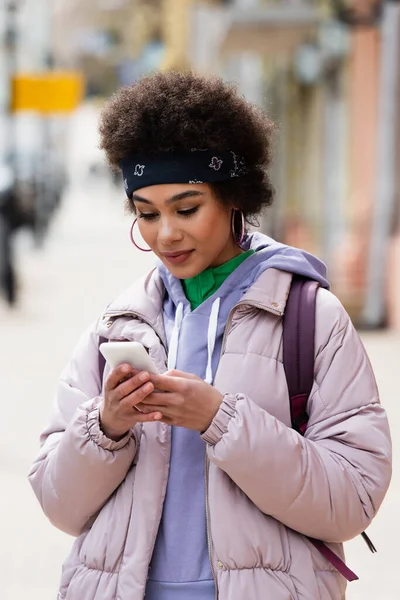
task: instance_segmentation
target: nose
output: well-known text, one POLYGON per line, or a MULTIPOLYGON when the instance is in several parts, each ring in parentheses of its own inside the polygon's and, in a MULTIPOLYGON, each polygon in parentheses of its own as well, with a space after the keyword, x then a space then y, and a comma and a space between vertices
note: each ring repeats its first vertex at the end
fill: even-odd
POLYGON ((158 233, 158 240, 161 245, 166 247, 170 245, 183 239, 183 232, 176 225, 173 218, 165 218, 167 217, 161 219, 160 225, 158 233))

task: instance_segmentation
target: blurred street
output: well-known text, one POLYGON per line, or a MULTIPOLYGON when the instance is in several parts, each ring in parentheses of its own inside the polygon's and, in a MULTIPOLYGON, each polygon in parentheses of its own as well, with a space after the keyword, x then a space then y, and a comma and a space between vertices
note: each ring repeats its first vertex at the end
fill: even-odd
MULTIPOLYGON (((68 552, 72 539, 54 529, 43 515, 26 479, 28 468, 38 449, 38 436, 48 417, 58 376, 82 331, 101 311, 107 302, 126 287, 152 264, 152 258, 135 250, 129 240, 130 217, 124 215, 122 187, 119 192, 104 175, 91 176, 79 156, 80 148, 77 140, 71 150, 71 165, 81 164, 81 172, 76 171, 60 211, 54 223, 44 251, 31 250, 29 238, 18 238, 17 252, 21 283, 21 306, 11 311, 4 305, 0 306, 2 329, 0 388, 1 393, 0 450, 0 475, 2 486, 0 501, 0 529, 2 540, 0 552, 1 600, 55 600, 62 561, 68 552)), ((348 564, 360 577, 360 581, 349 585, 348 600, 398 600, 400 585, 397 580, 397 542, 399 538, 398 500, 400 492, 400 473, 395 460, 396 471, 391 489, 382 511, 369 532, 379 552, 372 557, 361 538, 347 544, 348 564)), ((395 426, 400 420, 400 405, 398 401, 400 338, 394 334, 377 332, 362 335, 375 368, 383 400, 391 419, 397 456, 400 450, 400 438, 395 426)), ((81 131, 81 139, 87 137, 79 119, 74 126, 81 131)))

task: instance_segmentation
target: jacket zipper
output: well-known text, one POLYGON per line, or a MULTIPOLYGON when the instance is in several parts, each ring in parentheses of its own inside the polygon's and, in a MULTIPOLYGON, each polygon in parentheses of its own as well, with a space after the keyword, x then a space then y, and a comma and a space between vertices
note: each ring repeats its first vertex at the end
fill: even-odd
POLYGON ((209 465, 209 461, 206 449, 205 456, 205 492, 206 514, 206 523, 207 541, 208 551, 211 569, 215 585, 215 600, 218 600, 218 585, 212 555, 212 545, 210 529, 209 501, 208 494, 208 481, 209 465))

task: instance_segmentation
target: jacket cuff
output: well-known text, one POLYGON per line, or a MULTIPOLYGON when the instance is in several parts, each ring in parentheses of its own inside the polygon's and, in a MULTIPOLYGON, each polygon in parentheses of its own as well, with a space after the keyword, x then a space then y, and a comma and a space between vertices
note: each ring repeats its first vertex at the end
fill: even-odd
POLYGON ((126 446, 134 435, 133 431, 131 430, 122 438, 117 441, 112 440, 103 433, 100 426, 99 409, 99 404, 87 413, 86 418, 86 424, 89 437, 93 441, 100 447, 103 449, 111 451, 116 451, 121 449, 126 446))
POLYGON ((223 435, 227 432, 229 423, 236 413, 236 402, 240 399, 240 395, 233 396, 233 395, 226 394, 215 417, 206 431, 200 436, 208 445, 214 445, 220 441, 223 435))

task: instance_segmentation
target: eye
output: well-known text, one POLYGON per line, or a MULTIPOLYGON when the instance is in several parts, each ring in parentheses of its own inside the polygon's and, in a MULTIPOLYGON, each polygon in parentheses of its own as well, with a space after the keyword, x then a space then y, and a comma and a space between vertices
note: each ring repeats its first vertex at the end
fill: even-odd
POLYGON ((143 219, 149 221, 154 220, 158 215, 155 213, 138 213, 137 216, 138 219, 143 219))
POLYGON ((180 216, 187 217, 188 217, 196 213, 197 212, 199 207, 197 207, 199 206, 184 210, 178 210, 177 212, 180 216))

